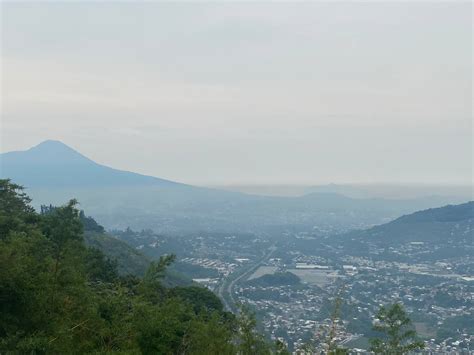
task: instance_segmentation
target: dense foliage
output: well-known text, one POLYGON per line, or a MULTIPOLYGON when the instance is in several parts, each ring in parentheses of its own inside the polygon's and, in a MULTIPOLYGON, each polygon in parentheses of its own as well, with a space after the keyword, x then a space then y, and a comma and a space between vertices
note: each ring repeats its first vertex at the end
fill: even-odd
POLYGON ((30 200, 21 187, 6 180, 0 180, 0 353, 10 352, 31 353, 103 353, 108 352, 172 354, 263 354, 286 352, 282 344, 271 346, 255 331, 255 317, 244 311, 237 317, 225 311, 219 299, 210 291, 195 286, 170 288, 163 287, 162 281, 166 268, 174 261, 174 256, 164 256, 151 264, 142 279, 133 275, 119 275, 116 262, 110 259, 97 249, 86 246, 83 236, 84 224, 100 234, 104 231, 92 220, 86 218, 78 211, 74 200, 62 207, 44 209, 40 215, 29 206, 30 200))
POLYGON ((410 319, 401 304, 396 303, 388 307, 382 306, 379 310, 376 316, 377 321, 374 325, 374 330, 381 333, 381 337, 370 339, 371 346, 370 350, 377 354, 405 354, 412 351, 423 349, 424 343, 417 339, 417 335, 410 319))

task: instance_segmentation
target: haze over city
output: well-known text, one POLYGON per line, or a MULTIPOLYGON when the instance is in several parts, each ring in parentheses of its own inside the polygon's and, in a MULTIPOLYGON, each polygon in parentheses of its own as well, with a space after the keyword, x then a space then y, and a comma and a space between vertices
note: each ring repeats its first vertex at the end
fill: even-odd
POLYGON ((0 354, 332 355, 474 354, 474 239, 472 2, 464 1, 180 1, 124 1, 118 0, 0 1, 1 18, 0 169, 0 354))

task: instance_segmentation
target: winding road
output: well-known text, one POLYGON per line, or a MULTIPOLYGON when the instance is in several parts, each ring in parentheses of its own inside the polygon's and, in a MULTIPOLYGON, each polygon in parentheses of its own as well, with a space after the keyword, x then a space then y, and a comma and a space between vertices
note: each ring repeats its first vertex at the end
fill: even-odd
POLYGON ((271 256, 277 249, 274 245, 268 248, 269 251, 260 259, 255 263, 248 265, 248 266, 238 270, 237 273, 232 274, 226 279, 221 284, 218 289, 218 294, 222 301, 226 310, 236 313, 238 311, 234 297, 233 292, 234 287, 240 280, 245 279, 258 269, 264 262, 268 260, 271 256))

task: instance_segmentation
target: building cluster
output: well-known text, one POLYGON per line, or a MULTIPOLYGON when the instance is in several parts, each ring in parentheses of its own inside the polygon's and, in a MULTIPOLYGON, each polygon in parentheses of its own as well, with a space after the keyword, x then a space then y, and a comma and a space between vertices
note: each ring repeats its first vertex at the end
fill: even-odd
POLYGON ((426 350, 435 353, 457 353, 471 349, 472 333, 463 326, 462 319, 472 319, 474 312, 474 298, 473 257, 462 255, 431 262, 426 256, 431 252, 439 252, 423 242, 413 242, 388 247, 367 243, 364 253, 358 251, 353 253, 326 239, 316 247, 311 246, 316 240, 311 233, 298 233, 297 244, 276 247, 276 251, 265 260, 261 260, 273 243, 267 238, 254 237, 243 242, 239 237, 230 236, 223 238, 196 238, 188 256, 179 261, 219 271, 219 277, 194 279, 216 291, 221 296, 230 292, 232 301, 248 304, 255 310, 262 327, 272 339, 283 339, 294 352, 309 344, 322 348, 324 344, 320 341, 322 330, 329 326, 334 308, 334 297, 342 289, 341 295, 344 305, 340 311, 341 321, 337 328, 337 343, 350 349, 367 348, 367 339, 377 312, 381 306, 401 301, 409 313, 418 333, 425 340, 426 350), (294 285, 259 285, 248 280, 258 278, 264 273, 291 272, 300 277, 301 283, 294 285))

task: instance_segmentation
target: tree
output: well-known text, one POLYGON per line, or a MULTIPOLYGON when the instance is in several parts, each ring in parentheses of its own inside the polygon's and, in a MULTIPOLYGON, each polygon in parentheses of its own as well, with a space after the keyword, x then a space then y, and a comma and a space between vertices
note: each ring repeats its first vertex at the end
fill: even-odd
POLYGON ((180 349, 187 331, 189 322, 193 319, 194 314, 187 305, 184 304, 177 299, 164 299, 161 304, 151 304, 148 302, 140 302, 135 304, 134 308, 135 326, 138 331, 137 341, 140 351, 144 354, 175 354, 180 353, 180 349))
POLYGON ((289 355, 291 354, 288 349, 285 343, 279 339, 278 338, 275 342, 274 347, 275 345, 275 354, 278 355, 289 355))
MULTIPOLYGON (((30 200, 21 187, 6 180, 0 180, 0 354, 7 353, 37 354, 102 353, 117 352, 129 354, 149 353, 168 354, 207 354, 240 355, 269 354, 272 350, 261 334, 256 331, 256 322, 254 316, 244 312, 238 319, 232 314, 224 311, 221 301, 212 292, 200 287, 186 287, 166 288, 162 283, 167 268, 175 259, 174 255, 162 256, 159 261, 152 262, 144 277, 118 275, 116 262, 109 259, 99 250, 86 247, 83 235, 84 226, 95 233, 103 230, 95 221, 77 210, 75 199, 63 207, 42 206, 40 215, 29 206, 30 200)), ((285 354, 284 346, 280 346, 276 353, 285 354)))
POLYGON ((83 325, 91 321, 95 315, 92 290, 87 286, 82 257, 85 248, 82 243, 81 226, 77 219, 77 215, 72 202, 67 206, 59 208, 47 215, 39 215, 28 205, 30 201, 20 186, 11 183, 4 179, 0 183, 0 223, 3 235, 0 240, 0 353, 16 350, 21 353, 65 353, 74 348, 78 352, 87 351, 93 334, 83 325))
POLYGON ((164 278, 167 267, 171 265, 177 257, 173 254, 169 255, 161 256, 159 260, 151 262, 143 278, 138 286, 139 291, 141 295, 145 300, 154 304, 160 303, 165 297, 165 289, 162 283, 162 279, 164 278))
POLYGON ((57 307, 56 301, 60 302, 55 295, 63 289, 66 289, 67 285, 78 285, 85 280, 84 269, 83 256, 85 253, 85 247, 83 243, 83 226, 79 217, 79 212, 76 208, 77 200, 72 200, 65 206, 51 208, 42 216, 40 225, 44 236, 49 240, 52 247, 52 255, 54 262, 54 266, 52 272, 52 283, 51 306, 53 309, 57 307))
POLYGON ((103 252, 96 248, 88 247, 84 257, 85 268, 87 276, 90 281, 94 281, 113 282, 119 277, 118 272, 118 265, 117 261, 107 258, 103 252))
POLYGON ((343 324, 340 318, 341 310, 343 303, 343 299, 344 285, 339 288, 334 300, 330 317, 330 323, 326 325, 321 325, 316 335, 316 339, 310 341, 303 346, 301 350, 305 353, 311 354, 321 352, 330 355, 341 355, 348 354, 348 350, 340 346, 337 341, 337 338, 343 324))
POLYGON ((327 350, 328 355, 338 355, 347 354, 348 352, 347 350, 341 347, 337 344, 336 339, 338 331, 338 326, 340 319, 341 307, 343 303, 342 293, 344 292, 344 285, 339 290, 334 302, 334 307, 333 312, 331 316, 331 323, 325 346, 327 350))
POLYGON ((195 313, 198 314, 201 312, 209 313, 214 312, 221 314, 223 313, 223 305, 221 301, 215 293, 204 287, 200 286, 188 286, 186 287, 176 287, 170 290, 170 294, 171 296, 179 298, 192 306, 195 313))
POLYGON ((24 188, 21 186, 13 183, 8 179, 0 179, 0 239, 6 238, 11 231, 27 233, 35 225, 38 220, 38 217, 33 208, 28 204, 32 201, 24 192, 24 188))
MULTIPOLYGON (((90 216, 86 216, 83 210, 81 210, 79 214, 79 217, 83 225, 84 229, 84 231, 94 232, 102 234, 106 232, 105 231, 104 227, 97 223, 97 221, 91 217, 90 216)), ((42 208, 43 210, 43 205, 42 208)))
POLYGON ((373 327, 373 330, 383 333, 381 338, 376 338, 370 339, 370 350, 378 354, 392 354, 396 355, 401 354, 405 354, 411 351, 422 349, 424 348, 424 343, 417 339, 417 335, 410 319, 401 304, 396 303, 388 307, 382 306, 379 310, 376 316, 376 322, 373 327))
POLYGON ((214 312, 209 318, 206 314, 201 313, 191 321, 181 349, 183 353, 190 354, 215 355, 232 355, 236 354, 236 347, 233 341, 234 339, 234 333, 231 325, 218 313, 214 312))
POLYGON ((267 354, 271 354, 271 349, 270 345, 266 342, 264 337, 256 331, 256 326, 257 322, 254 314, 249 308, 245 306, 241 306, 240 311, 237 322, 238 322, 238 353, 244 355, 267 354))

